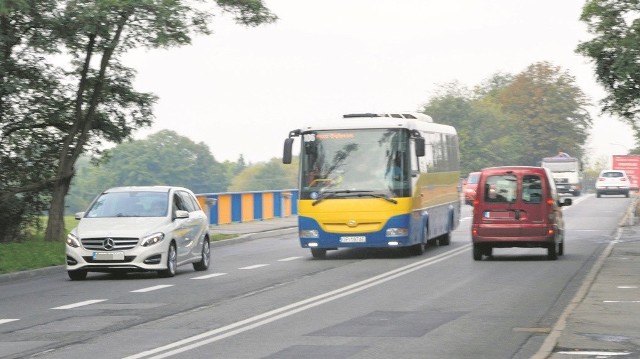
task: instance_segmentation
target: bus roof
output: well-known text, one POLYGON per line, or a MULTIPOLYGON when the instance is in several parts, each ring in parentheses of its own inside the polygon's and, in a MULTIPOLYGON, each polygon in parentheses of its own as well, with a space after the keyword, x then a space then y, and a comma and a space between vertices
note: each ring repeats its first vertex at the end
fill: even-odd
POLYGON ((442 124, 434 123, 431 117, 422 113, 401 112, 397 113, 392 113, 376 114, 372 113, 356 114, 350 114, 344 115, 342 119, 336 119, 319 122, 302 127, 300 131, 305 132, 319 130, 335 130, 358 129, 391 128, 405 128, 411 130, 456 134, 456 129, 452 126, 442 124))

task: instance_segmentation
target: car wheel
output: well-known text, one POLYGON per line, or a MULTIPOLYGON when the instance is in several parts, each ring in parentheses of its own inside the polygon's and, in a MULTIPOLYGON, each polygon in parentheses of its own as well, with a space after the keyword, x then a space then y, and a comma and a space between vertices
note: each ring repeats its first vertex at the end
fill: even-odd
POLYGON ((159 276, 164 277, 171 277, 175 276, 177 268, 177 254, 175 244, 171 243, 168 250, 167 254, 166 269, 158 272, 159 276))
POLYGON ((69 270, 68 273, 69 278, 74 281, 78 281, 86 279, 87 275, 87 271, 83 270, 69 270))
POLYGON ((555 242, 553 243, 548 244, 548 259, 551 260, 557 260, 558 256, 557 248, 557 244, 555 242))
POLYGON ((443 246, 450 245, 451 236, 451 232, 449 232, 443 235, 438 238, 438 244, 439 246, 443 246))
POLYGON ((599 192, 597 192, 596 196, 598 197, 596 198, 601 198, 601 193, 599 192))
POLYGON ((629 192, 626 192, 625 195, 626 198, 629 198, 629 192))
POLYGON ((311 248, 311 253, 313 257, 313 258, 320 259, 324 259, 326 256, 327 249, 316 248, 311 248))
POLYGON ((473 259, 477 261, 482 260, 483 250, 483 249, 480 245, 476 244, 473 244, 473 259))
POLYGON ((194 270, 199 271, 205 271, 209 268, 210 262, 210 246, 208 238, 205 238, 202 245, 201 259, 199 262, 193 263, 193 266, 194 270))

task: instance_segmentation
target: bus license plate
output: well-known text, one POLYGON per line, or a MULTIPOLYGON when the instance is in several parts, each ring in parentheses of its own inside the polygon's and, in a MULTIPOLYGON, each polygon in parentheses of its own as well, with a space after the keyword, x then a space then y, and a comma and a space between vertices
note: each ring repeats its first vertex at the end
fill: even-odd
POLYGON ((340 237, 340 242, 343 243, 365 243, 366 241, 366 237, 364 236, 344 236, 340 237))
POLYGON ((97 261, 110 260, 124 260, 124 252, 94 252, 93 255, 93 260, 97 261))

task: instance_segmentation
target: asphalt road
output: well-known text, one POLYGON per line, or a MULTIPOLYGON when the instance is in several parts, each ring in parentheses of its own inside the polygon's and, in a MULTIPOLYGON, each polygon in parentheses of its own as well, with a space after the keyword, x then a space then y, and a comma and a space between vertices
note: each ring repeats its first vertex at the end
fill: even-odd
POLYGON ((494 249, 494 258, 480 262, 472 260, 469 231, 470 207, 464 206, 462 226, 454 233, 450 246, 430 247, 423 256, 414 257, 397 250, 342 250, 329 252, 326 260, 314 260, 306 249, 300 248, 294 235, 274 232, 274 236, 213 248, 212 267, 208 272, 195 272, 189 267, 180 267, 176 278, 160 279, 154 274, 131 274, 123 277, 91 273, 85 282, 70 282, 63 271, 8 281, 0 282, 0 358, 58 358, 81 357, 112 358, 435 358, 529 358, 537 352, 557 319, 574 295, 593 264, 614 234, 630 199, 619 197, 598 199, 584 195, 564 210, 567 227, 565 254, 556 261, 548 261, 543 249, 494 249))

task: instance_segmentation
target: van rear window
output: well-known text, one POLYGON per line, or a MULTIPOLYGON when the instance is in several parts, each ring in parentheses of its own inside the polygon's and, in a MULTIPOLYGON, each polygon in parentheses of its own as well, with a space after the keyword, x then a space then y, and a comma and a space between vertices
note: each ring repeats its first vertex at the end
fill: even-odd
POLYGON ((524 175, 522 178, 521 188, 518 188, 518 181, 516 176, 511 174, 493 175, 487 177, 484 186, 484 199, 486 202, 503 203, 514 203, 519 197, 525 203, 536 204, 541 203, 543 194, 542 189, 542 181, 540 176, 536 175, 524 175))
POLYGON ((517 191, 517 179, 515 175, 506 174, 504 175, 498 175, 488 176, 485 182, 484 199, 487 202, 507 203, 516 201, 517 191))

